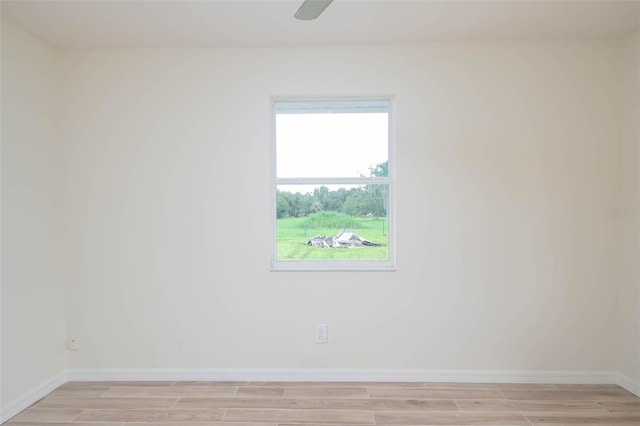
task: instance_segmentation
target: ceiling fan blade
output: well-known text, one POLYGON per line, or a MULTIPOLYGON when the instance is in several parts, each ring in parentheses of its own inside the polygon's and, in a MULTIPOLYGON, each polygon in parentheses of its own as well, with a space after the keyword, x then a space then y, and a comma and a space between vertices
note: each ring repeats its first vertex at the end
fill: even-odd
POLYGON ((331 4, 333 0, 305 0, 297 11, 294 15, 294 17, 300 20, 314 20, 331 4))

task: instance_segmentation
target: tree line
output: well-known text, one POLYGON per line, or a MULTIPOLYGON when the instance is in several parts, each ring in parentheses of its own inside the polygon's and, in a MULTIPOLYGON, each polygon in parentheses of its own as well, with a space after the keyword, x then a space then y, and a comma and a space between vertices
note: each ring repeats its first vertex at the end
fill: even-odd
MULTIPOLYGON (((302 217, 322 211, 330 211, 341 212, 351 216, 369 216, 382 217, 387 215, 387 185, 373 184, 375 185, 364 185, 350 189, 342 188, 333 191, 325 186, 318 187, 311 193, 301 193, 276 190, 276 204, 277 218, 296 217, 302 217)), ((388 176, 388 166, 385 162, 369 169, 371 177, 388 176)))

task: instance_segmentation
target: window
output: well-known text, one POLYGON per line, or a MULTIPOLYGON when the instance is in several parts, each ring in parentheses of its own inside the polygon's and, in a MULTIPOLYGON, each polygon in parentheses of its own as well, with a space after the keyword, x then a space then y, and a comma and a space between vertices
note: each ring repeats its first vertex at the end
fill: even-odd
POLYGON ((281 100, 272 101, 272 176, 273 254, 272 267, 276 270, 334 270, 373 269, 388 270, 394 268, 393 185, 394 168, 392 142, 392 99, 310 100, 281 100))

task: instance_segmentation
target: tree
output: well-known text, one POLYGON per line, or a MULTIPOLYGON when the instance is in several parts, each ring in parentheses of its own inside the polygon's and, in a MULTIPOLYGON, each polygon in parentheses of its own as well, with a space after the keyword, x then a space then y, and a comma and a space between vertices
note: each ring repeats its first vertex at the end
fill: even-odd
MULTIPOLYGON (((369 209, 369 213, 377 217, 386 216, 388 201, 388 186, 384 185, 366 185, 366 189, 370 195, 368 207, 369 209)), ((371 178, 372 177, 388 177, 388 161, 385 162, 378 164, 374 167, 369 168, 371 178)))
POLYGON ((345 214, 353 216, 357 216, 359 213, 359 207, 358 203, 355 198, 351 195, 349 195, 346 199, 344 203, 342 204, 341 209, 345 214))
MULTIPOLYGON (((276 200, 277 218, 292 217, 301 217, 322 211, 342 212, 354 216, 365 216, 370 215, 378 217, 387 216, 388 186, 383 184, 369 184, 350 189, 342 188, 332 191, 324 185, 314 189, 313 193, 303 193, 283 191, 278 190, 276 194, 276 200)), ((369 168, 370 177, 388 177, 388 162, 384 162, 369 168)))
POLYGON ((287 192, 277 191, 276 195, 277 199, 276 202, 277 218, 289 217, 291 208, 287 198, 290 193, 287 192))
POLYGON ((369 167, 370 176, 373 177, 387 177, 388 175, 388 161, 385 161, 385 162, 378 164, 374 167, 369 167))
POLYGON ((329 189, 325 186, 321 186, 321 187, 314 189, 313 195, 317 202, 318 201, 322 206, 323 210, 329 210, 327 207, 326 202, 328 197, 329 191, 329 189))

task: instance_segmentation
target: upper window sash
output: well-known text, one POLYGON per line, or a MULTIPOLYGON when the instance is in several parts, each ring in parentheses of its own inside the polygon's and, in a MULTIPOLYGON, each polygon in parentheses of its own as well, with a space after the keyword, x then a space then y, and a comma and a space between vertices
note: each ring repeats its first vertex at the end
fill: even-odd
MULTIPOLYGON (((391 152, 391 99, 359 99, 357 100, 273 100, 272 124, 273 128, 273 161, 272 176, 276 179, 316 179, 352 178, 372 179, 370 167, 386 162, 392 169, 391 152)), ((387 170, 388 175, 392 175, 392 170, 387 170)))

